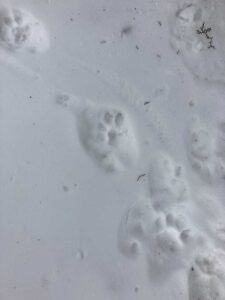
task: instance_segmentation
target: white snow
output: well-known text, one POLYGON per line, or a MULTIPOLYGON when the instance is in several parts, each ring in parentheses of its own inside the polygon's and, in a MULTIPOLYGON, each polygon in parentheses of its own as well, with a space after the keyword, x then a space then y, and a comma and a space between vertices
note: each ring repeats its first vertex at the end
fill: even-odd
POLYGON ((63 0, 0 0, 0 191, 0 262, 0 299, 9 300, 63 300, 137 300, 225 300, 225 292, 225 82, 225 2, 221 0, 63 0))

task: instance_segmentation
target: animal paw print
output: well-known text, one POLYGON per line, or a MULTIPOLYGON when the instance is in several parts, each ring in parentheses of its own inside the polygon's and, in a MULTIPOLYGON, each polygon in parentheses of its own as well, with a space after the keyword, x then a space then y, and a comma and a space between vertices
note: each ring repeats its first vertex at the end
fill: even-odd
POLYGON ((128 129, 124 128, 125 117, 123 113, 117 110, 113 109, 113 110, 104 111, 102 115, 102 120, 98 123, 99 135, 100 139, 105 141, 110 147, 118 147, 119 144, 123 143, 123 137, 127 130, 128 129))
POLYGON ((56 103, 72 112, 75 117, 79 139, 84 149, 97 164, 101 169, 109 173, 120 171, 135 165, 139 157, 139 150, 138 143, 134 129, 133 123, 127 112, 123 111, 120 109, 111 107, 99 106, 89 100, 84 100, 68 94, 63 93, 56 96, 56 103))
POLYGON ((183 167, 180 165, 175 163, 170 157, 161 154, 161 157, 153 162, 152 163, 151 168, 149 174, 149 180, 150 194, 153 200, 154 208, 159 211, 166 211, 171 208, 171 206, 177 205, 187 201, 189 196, 187 185, 184 174, 183 167))
POLYGON ((189 136, 189 156, 191 164, 193 168, 200 176, 203 180, 209 183, 218 183, 225 180, 225 157, 224 153, 225 147, 225 129, 223 132, 223 123, 219 124, 218 129, 216 130, 206 128, 203 124, 199 124, 199 122, 196 122, 189 136))
POLYGON ((8 50, 15 51, 19 49, 27 49, 32 52, 40 51, 45 50, 48 46, 49 41, 47 35, 46 31, 42 24, 38 21, 29 13, 23 10, 15 8, 9 9, 11 8, 1 7, 0 10, 0 45, 8 50))
POLYGON ((148 259, 150 268, 155 267, 163 273, 166 270, 172 272, 186 265, 188 259, 192 249, 196 245, 198 245, 199 239, 198 235, 188 223, 185 217, 179 214, 178 215, 172 212, 165 214, 164 213, 155 211, 150 201, 146 199, 143 201, 139 201, 130 207, 130 208, 122 220, 120 227, 119 226, 118 241, 120 250, 127 256, 132 257, 144 256, 148 259))
POLYGON ((197 236, 191 227, 187 225, 186 219, 181 215, 176 216, 172 212, 162 216, 155 221, 155 225, 160 224, 159 230, 155 232, 155 239, 149 245, 149 258, 152 262, 152 263, 157 265, 161 268, 168 267, 174 270, 181 267, 185 265, 188 258, 191 246, 197 242, 197 236))
POLYGON ((214 251, 211 249, 208 253, 204 253, 197 255, 197 256, 189 271, 189 300, 221 300, 225 299, 225 288, 224 284, 225 276, 225 254, 218 251, 214 251))
POLYGON ((222 1, 217 2, 211 1, 198 0, 187 3, 182 4, 175 13, 171 15, 171 46, 175 49, 176 53, 180 55, 184 63, 194 76, 203 80, 207 81, 224 83, 225 79, 224 66, 224 60, 223 60, 225 45, 225 36, 223 28, 225 24, 224 15, 225 3, 222 1))
POLYGON ((138 201, 131 206, 123 217, 119 228, 118 235, 118 244, 120 249, 124 255, 131 257, 135 257, 143 251, 144 241, 147 231, 149 235, 151 231, 152 235, 155 231, 154 226, 154 220, 156 219, 156 215, 153 208, 152 208, 151 204, 146 201, 138 201))
POLYGON ((210 159, 214 149, 213 141, 208 131, 203 129, 200 129, 192 132, 190 137, 191 147, 191 153, 195 159, 196 158, 197 160, 204 161, 210 159))
POLYGON ((203 12, 201 6, 191 3, 189 4, 185 4, 180 8, 176 12, 175 17, 172 21, 172 42, 175 47, 181 49, 184 51, 190 50, 189 51, 197 52, 203 49, 205 43, 204 39, 200 39, 200 36, 196 34, 196 27, 201 24, 203 16, 203 12))
POLYGON ((131 166, 136 161, 138 149, 137 148, 137 142, 131 122, 126 114, 120 110, 112 108, 92 110, 88 107, 80 117, 79 130, 80 138, 84 147, 97 162, 105 171, 110 172, 121 170, 125 167, 131 166))

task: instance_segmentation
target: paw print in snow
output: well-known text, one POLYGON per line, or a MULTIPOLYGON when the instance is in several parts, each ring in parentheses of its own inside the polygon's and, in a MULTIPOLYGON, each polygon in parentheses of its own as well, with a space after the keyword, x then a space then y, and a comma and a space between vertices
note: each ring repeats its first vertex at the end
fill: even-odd
POLYGON ((173 206, 188 201, 189 193, 184 173, 183 167, 180 165, 175 163, 170 157, 165 155, 161 155, 161 156, 152 162, 151 167, 149 173, 149 182, 150 194, 153 200, 155 209, 161 211, 165 211, 169 209, 173 206))
POLYGON ((213 141, 208 131, 203 129, 201 129, 197 131, 193 131, 190 137, 191 143, 191 153, 195 159, 196 158, 198 160, 205 161, 209 159, 213 152, 213 141))
POLYGON ((105 140, 107 144, 113 147, 117 147, 120 143, 123 143, 123 138, 121 139, 125 133, 123 129, 124 121, 124 116, 121 112, 116 110, 111 110, 113 111, 107 111, 103 113, 103 115, 102 122, 101 120, 98 124, 99 132, 99 136, 101 136, 103 141, 104 140, 105 140))
POLYGON ((192 227, 187 225, 187 220, 181 215, 177 215, 177 216, 172 213, 168 213, 159 219, 156 220, 155 224, 161 224, 159 230, 155 232, 155 239, 151 240, 148 246, 149 249, 148 256, 150 263, 157 266, 161 269, 169 268, 175 270, 182 267, 186 265, 188 259, 191 252, 191 248, 198 243, 198 235, 193 231, 192 227))
POLYGON ((189 300, 221 300, 225 299, 225 284, 224 286, 225 278, 225 257, 224 253, 210 249, 209 253, 203 253, 198 255, 195 260, 190 269, 189 274, 189 300))
POLYGON ((80 139, 87 152, 97 161, 98 165, 106 171, 111 172, 118 170, 121 170, 132 165, 136 162, 138 153, 137 142, 131 122, 129 119, 127 114, 118 109, 110 108, 93 108, 89 107, 81 114, 78 127, 80 139))
POLYGON ((194 249, 201 241, 198 233, 194 231, 194 229, 183 215, 171 212, 165 214, 162 212, 155 211, 149 200, 145 199, 137 202, 132 205, 124 216, 120 225, 118 235, 118 242, 120 250, 127 256, 132 257, 137 257, 140 255, 144 255, 148 260, 150 268, 154 268, 160 271, 169 273, 180 268, 185 266, 192 252, 192 248, 194 249))
POLYGON ((124 255, 131 257, 135 257, 139 254, 144 251, 143 249, 145 242, 145 238, 147 234, 150 235, 155 233, 156 228, 160 227, 162 224, 156 224, 155 222, 157 215, 154 210, 150 202, 144 201, 138 201, 131 206, 123 217, 121 223, 119 227, 118 236, 118 244, 120 249, 124 255))
POLYGON ((47 32, 43 25, 30 14, 30 13, 20 9, 4 7, 0 7, 0 45, 7 50, 14 51, 21 49, 26 49, 33 52, 43 51, 47 49, 49 45, 49 41, 47 32))
POLYGON ((225 83, 225 74, 224 70, 225 66, 224 54, 225 44, 225 38, 224 28, 225 22, 224 17, 225 5, 225 1, 211 1, 199 0, 188 3, 180 3, 180 4, 177 10, 174 14, 171 14, 171 44, 175 51, 179 54, 187 68, 188 68, 195 77, 200 78, 207 81, 225 83))
POLYGON ((200 176, 203 180, 209 183, 219 183, 225 180, 225 157, 224 153, 225 147, 225 131, 223 131, 223 127, 221 123, 217 129, 208 128, 202 124, 197 121, 190 132, 189 136, 188 147, 189 151, 188 152, 190 161, 193 168, 200 176))

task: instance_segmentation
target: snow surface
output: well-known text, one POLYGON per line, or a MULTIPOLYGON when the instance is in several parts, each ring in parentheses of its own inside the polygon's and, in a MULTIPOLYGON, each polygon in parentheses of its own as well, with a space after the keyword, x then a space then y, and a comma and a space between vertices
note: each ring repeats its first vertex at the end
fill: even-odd
POLYGON ((55 0, 0 0, 0 138, 1 142, 0 203, 0 300, 68 300, 72 299, 81 300, 225 300, 225 66, 225 2, 221 0, 55 0))

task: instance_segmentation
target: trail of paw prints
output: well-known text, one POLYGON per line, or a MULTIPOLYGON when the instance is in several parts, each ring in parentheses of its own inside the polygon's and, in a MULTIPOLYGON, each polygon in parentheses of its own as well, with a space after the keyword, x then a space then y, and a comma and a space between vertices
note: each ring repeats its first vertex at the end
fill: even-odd
POLYGON ((20 50, 26 50, 30 52, 43 52, 49 48, 49 40, 47 31, 44 25, 38 20, 29 12, 20 8, 2 6, 1 4, 0 9, 0 44, 1 48, 9 51, 14 52, 20 50))
POLYGON ((121 171, 136 164, 139 156, 138 144, 136 136, 134 131, 132 122, 127 112, 119 108, 94 105, 94 103, 87 101, 80 105, 79 99, 76 103, 72 104, 70 100, 67 96, 61 96, 57 101, 57 103, 67 108, 74 113, 76 120, 77 128, 80 141, 84 149, 103 171, 110 172, 121 171))
MULTIPOLYGON (((183 166, 174 162, 169 156, 164 154, 153 160, 150 167, 148 185, 149 190, 148 195, 133 204, 128 210, 123 217, 118 232, 118 242, 119 248, 124 255, 133 258, 143 257, 147 260, 150 276, 154 273, 154 277, 167 279, 172 274, 180 269, 187 270, 192 265, 188 280, 189 288, 190 300, 224 299, 224 265, 218 266, 221 262, 215 263, 214 255, 207 263, 205 257, 210 256, 205 250, 211 242, 214 245, 213 248, 224 249, 225 231, 221 206, 214 201, 207 194, 207 197, 202 194, 192 199, 193 196, 188 186, 183 166), (208 262, 210 271, 206 268, 208 262)), ((221 135, 216 144, 218 145, 217 152, 223 154, 224 144, 221 135)), ((196 147, 202 151, 197 157, 207 156, 204 147, 196 147)), ((225 124, 221 123, 218 128, 223 137, 225 124)), ((221 255, 225 256, 221 249, 221 255)))
POLYGON ((144 199, 133 204, 124 216, 120 225, 118 235, 118 245, 123 254, 129 257, 135 258, 141 255, 145 257, 148 263, 149 273, 157 273, 162 277, 167 277, 179 269, 184 268, 190 263, 193 250, 201 244, 201 237, 193 227, 187 217, 186 217, 177 210, 172 210, 167 213, 156 211, 153 206, 150 199, 144 199))
POLYGON ((194 260, 190 268, 188 281, 189 291, 189 300, 225 300, 225 254, 213 249, 209 249, 208 252, 206 251, 197 255, 194 260))
POLYGON ((176 52, 181 56, 188 69, 197 77, 212 82, 225 82, 225 61, 224 57, 225 43, 225 37, 224 28, 225 22, 224 17, 225 9, 225 5, 224 1, 200 0, 193 0, 188 3, 181 1, 179 6, 171 18, 171 43, 176 52))
POLYGON ((198 120, 196 120, 189 133, 188 144, 188 157, 194 171, 199 174, 202 180, 208 183, 215 184, 220 184, 225 182, 225 122, 219 124, 217 128, 209 128, 198 120))
MULTIPOLYGON (((150 276, 154 278, 167 280, 172 274, 181 269, 188 272, 188 278, 189 300, 218 300, 225 299, 225 253, 220 249, 224 249, 225 233, 222 210, 220 205, 207 196, 201 195, 194 199, 190 199, 190 195, 182 165, 176 164, 168 155, 161 155, 158 160, 154 160, 151 165, 149 177, 149 188, 150 192, 132 205, 123 216, 118 232, 118 242, 119 248, 124 255, 129 257, 135 259, 141 256, 146 259, 150 276), (191 204, 193 210, 191 216, 188 208, 191 204)), ((223 133, 224 128, 224 124, 220 124, 219 128, 223 133)))

